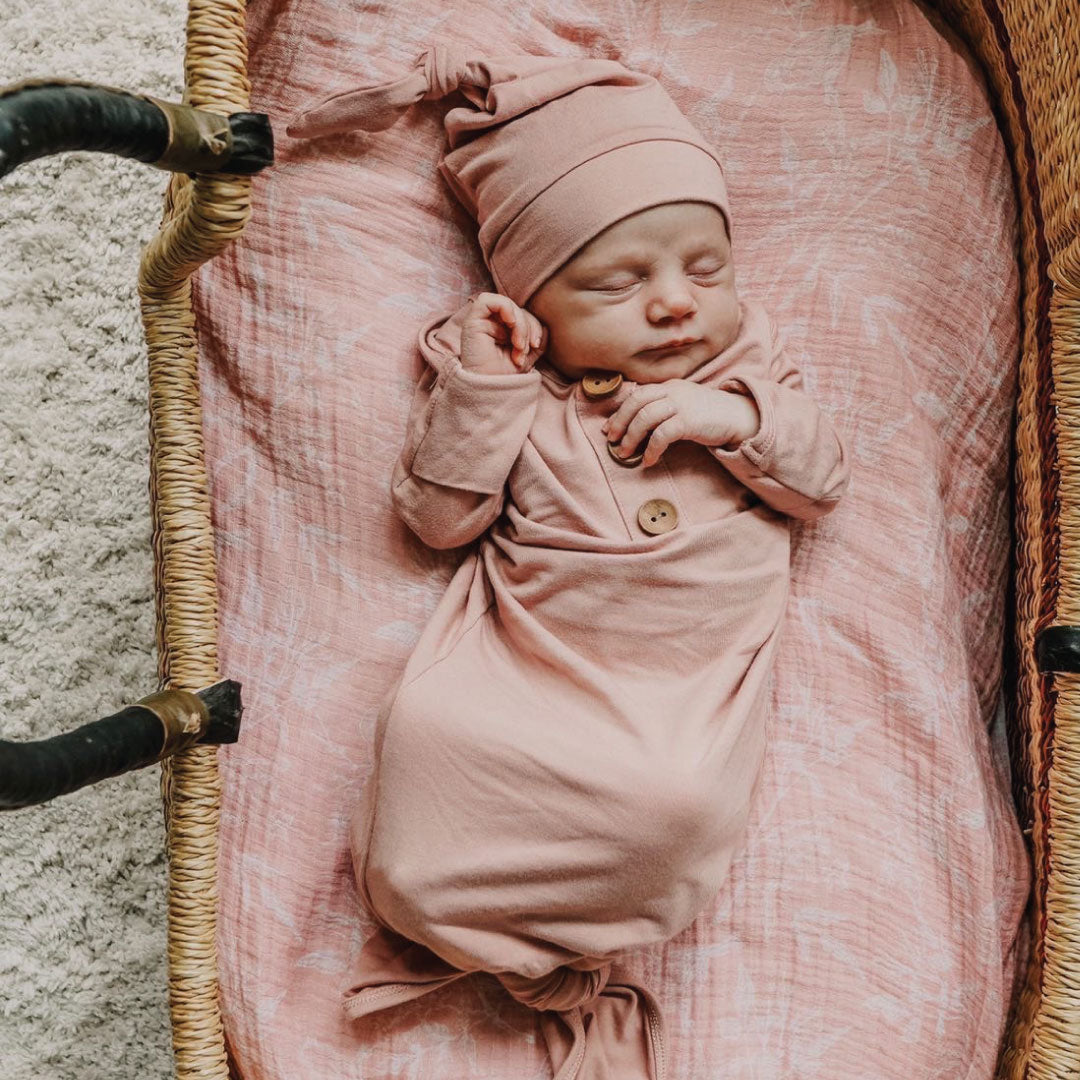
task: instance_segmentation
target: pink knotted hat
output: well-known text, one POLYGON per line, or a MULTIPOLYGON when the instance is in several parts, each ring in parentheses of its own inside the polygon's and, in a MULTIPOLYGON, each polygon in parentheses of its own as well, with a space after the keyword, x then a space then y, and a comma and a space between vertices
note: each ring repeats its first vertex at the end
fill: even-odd
POLYGON ((731 223, 721 161, 653 76, 629 70, 614 60, 518 54, 488 59, 477 58, 473 48, 439 42, 424 50, 411 73, 393 81, 339 93, 293 118, 286 134, 303 139, 361 128, 372 132, 389 128, 413 103, 441 98, 458 89, 474 106, 450 109, 444 120, 451 149, 437 166, 458 199, 478 222, 481 251, 498 290, 523 307, 535 291, 583 246, 608 227, 631 214, 664 203, 687 200, 708 202, 722 211, 730 238, 731 223))

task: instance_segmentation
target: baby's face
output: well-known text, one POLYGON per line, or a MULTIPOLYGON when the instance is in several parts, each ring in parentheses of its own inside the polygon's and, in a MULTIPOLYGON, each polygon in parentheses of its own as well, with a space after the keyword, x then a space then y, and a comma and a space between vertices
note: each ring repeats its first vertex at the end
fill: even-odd
POLYGON ((593 369, 617 371, 636 383, 650 383, 685 377, 727 347, 739 333, 739 312, 731 250, 722 213, 709 203, 674 202, 647 209, 615 223, 588 243, 534 294, 524 307, 548 327, 547 361, 573 380, 593 369), (660 351, 654 347, 688 338, 689 344, 660 351))

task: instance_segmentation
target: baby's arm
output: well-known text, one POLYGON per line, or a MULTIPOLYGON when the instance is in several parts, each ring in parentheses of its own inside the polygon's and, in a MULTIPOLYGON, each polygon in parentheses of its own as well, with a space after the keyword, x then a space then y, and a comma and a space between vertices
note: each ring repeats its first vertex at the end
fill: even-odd
POLYGON ((813 520, 833 510, 849 484, 850 457, 831 420, 815 401, 804 393, 801 373, 785 353, 782 340, 769 319, 767 332, 769 364, 767 371, 749 366, 727 376, 717 388, 752 397, 761 419, 757 432, 732 449, 714 446, 707 449, 728 468, 732 475, 777 511, 802 520, 813 520))
POLYGON ((448 320, 440 318, 427 323, 419 335, 420 348, 429 366, 416 387, 407 424, 405 441, 390 478, 393 507, 415 534, 432 548, 445 549, 468 543, 484 532, 500 514, 504 506, 506 481, 531 427, 539 401, 540 375, 536 370, 493 374, 463 368, 456 346, 460 341, 460 326, 465 308, 448 320))

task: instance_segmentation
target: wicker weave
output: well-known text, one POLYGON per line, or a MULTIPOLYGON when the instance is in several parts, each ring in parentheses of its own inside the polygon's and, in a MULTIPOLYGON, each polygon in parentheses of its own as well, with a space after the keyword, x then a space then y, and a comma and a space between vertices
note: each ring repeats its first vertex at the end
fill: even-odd
MULTIPOLYGON (((144 253, 140 269, 139 290, 149 358, 150 478, 160 688, 197 689, 218 681, 216 568, 204 452, 190 275, 241 233, 250 215, 250 177, 173 174, 167 191, 163 227, 144 253)), ((230 1073, 220 1014, 216 943, 218 834, 221 793, 216 746, 195 746, 162 760, 161 784, 169 874, 167 913, 169 996, 177 1079, 226 1080, 230 1073)), ((243 4, 240 0, 190 0, 185 61, 185 103, 226 114, 250 109, 243 4)))
MULTIPOLYGON (((1075 571, 1080 540, 1080 440, 1076 434, 1080 387, 1073 389, 1072 367, 1080 356, 1080 0, 939 0, 934 6, 969 47, 984 69, 1014 171, 1021 215, 1022 339, 1014 447, 1014 556, 1007 616, 1005 688, 1014 795, 1035 866, 1035 882, 1026 916, 1032 929, 1032 957, 1011 1014, 998 1069, 998 1080, 1044 1080, 1080 1076, 1080 736, 1080 677, 1039 675, 1035 659, 1035 635, 1051 624, 1080 625, 1080 580, 1075 571)), ((251 211, 249 178, 175 175, 169 185, 162 229, 143 257, 139 286, 149 353, 151 485, 160 685, 193 691, 218 680, 216 570, 202 436, 197 350, 189 275, 241 233, 251 211)), ((169 989, 177 1080, 240 1080, 227 1052, 219 1007, 216 945, 217 855, 220 791, 216 747, 196 746, 161 762, 169 871, 168 922, 169 989)), ((224 113, 249 109, 243 5, 239 0, 189 0, 185 102, 224 113)))

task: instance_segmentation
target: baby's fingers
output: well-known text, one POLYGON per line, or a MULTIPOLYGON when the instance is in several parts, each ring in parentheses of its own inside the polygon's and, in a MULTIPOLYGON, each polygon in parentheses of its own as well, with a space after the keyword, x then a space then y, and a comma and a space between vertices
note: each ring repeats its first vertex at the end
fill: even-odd
POLYGON ((532 330, 528 323, 528 315, 514 304, 512 309, 513 321, 506 323, 510 329, 512 361, 519 366, 524 366, 528 354, 533 344, 532 330))
POLYGON ((530 336, 529 343, 531 349, 542 349, 545 340, 546 328, 534 316, 528 315, 528 331, 530 336))

